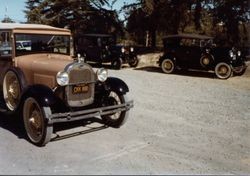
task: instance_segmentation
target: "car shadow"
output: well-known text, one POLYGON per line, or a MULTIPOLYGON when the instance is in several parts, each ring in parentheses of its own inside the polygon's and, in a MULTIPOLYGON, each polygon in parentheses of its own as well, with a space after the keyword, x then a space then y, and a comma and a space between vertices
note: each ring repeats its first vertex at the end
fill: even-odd
MULTIPOLYGON (((176 70, 178 71, 174 71, 176 72, 172 74, 174 75, 190 77, 194 77, 207 78, 213 79, 216 78, 215 74, 211 72, 201 71, 185 70, 176 70)), ((133 70, 139 71, 143 71, 159 73, 166 74, 164 73, 163 73, 160 67, 152 66, 146 66, 144 67, 136 68, 133 70)))
MULTIPOLYGON (((77 121, 64 123, 56 124, 53 125, 53 132, 55 137, 51 138, 51 142, 53 141, 57 141, 73 137, 90 133, 102 130, 108 128, 101 119, 97 118, 92 118, 88 119, 82 120, 77 121), (76 128, 78 127, 82 127, 86 128, 80 131, 71 133, 69 132, 63 135, 59 135, 58 132, 65 131, 71 129, 76 128), (91 127, 92 124, 96 123, 95 127, 91 127)), ((12 133, 18 137, 20 139, 24 139, 28 141, 28 140, 22 119, 16 115, 14 116, 7 116, 2 113, 0 113, 0 128, 2 128, 12 133)))
POLYGON ((104 124, 104 123, 101 119, 93 117, 93 118, 77 121, 70 122, 64 123, 54 124, 54 127, 53 132, 55 135, 56 136, 52 138, 51 141, 52 142, 63 140, 65 139, 74 137, 90 133, 106 129, 108 126, 104 124), (64 134, 58 134, 61 132, 66 131, 72 129, 79 128, 77 127, 85 128, 85 129, 75 132, 71 132, 64 134), (98 125, 92 126, 91 125, 95 123, 99 124, 98 125))
POLYGON ((22 119, 17 116, 4 115, 3 113, 0 113, 0 127, 12 133, 18 137, 20 139, 24 139, 26 138, 24 125, 22 119))

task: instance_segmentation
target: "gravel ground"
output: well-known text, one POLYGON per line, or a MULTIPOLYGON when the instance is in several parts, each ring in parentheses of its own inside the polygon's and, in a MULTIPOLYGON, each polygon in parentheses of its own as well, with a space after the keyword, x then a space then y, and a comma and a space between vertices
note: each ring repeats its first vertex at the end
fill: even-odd
POLYGON ((94 120, 89 122, 84 121, 56 127, 58 137, 44 147, 40 148, 31 144, 26 140, 22 126, 18 120, 1 117, 0 124, 0 174, 130 174, 250 174, 250 67, 244 76, 231 78, 225 81, 216 79, 212 73, 189 72, 172 75, 163 74, 158 67, 153 66, 155 61, 145 61, 150 55, 142 57, 140 66, 136 69, 126 68, 120 71, 110 70, 110 75, 119 77, 129 85, 130 90, 129 97, 134 100, 135 107, 130 112, 130 116, 126 124, 119 129, 107 128, 94 120))

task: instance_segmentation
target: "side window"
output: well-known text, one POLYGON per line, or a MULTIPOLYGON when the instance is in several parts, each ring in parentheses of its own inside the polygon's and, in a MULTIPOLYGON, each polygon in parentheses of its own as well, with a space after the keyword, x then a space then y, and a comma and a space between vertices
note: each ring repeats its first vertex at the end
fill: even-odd
POLYGON ((12 53, 11 41, 10 32, 2 31, 0 33, 0 58, 7 58, 11 57, 12 53))

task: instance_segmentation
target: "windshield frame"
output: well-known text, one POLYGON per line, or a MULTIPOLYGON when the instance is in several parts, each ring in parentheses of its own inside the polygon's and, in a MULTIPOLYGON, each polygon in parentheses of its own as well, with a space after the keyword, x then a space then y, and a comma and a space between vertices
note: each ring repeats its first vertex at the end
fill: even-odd
POLYGON ((31 33, 14 33, 14 37, 13 41, 15 53, 15 57, 23 56, 27 55, 36 54, 47 54, 45 53, 52 54, 60 54, 70 56, 72 51, 71 52, 72 48, 71 49, 72 44, 71 35, 63 34, 47 34, 31 33), (56 52, 46 51, 48 50, 44 51, 34 51, 28 52, 24 54, 18 54, 20 53, 17 49, 17 37, 18 35, 35 36, 51 36, 51 38, 57 36, 63 37, 67 37, 68 43, 69 41, 67 48, 66 46, 66 50, 69 50, 65 53, 61 52, 56 52))

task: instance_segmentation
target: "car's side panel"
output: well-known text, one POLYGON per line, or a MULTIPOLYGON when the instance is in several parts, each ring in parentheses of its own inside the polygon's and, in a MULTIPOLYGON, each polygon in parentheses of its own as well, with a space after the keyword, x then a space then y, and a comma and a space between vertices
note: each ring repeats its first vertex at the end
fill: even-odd
POLYGON ((15 59, 15 66, 21 69, 23 72, 26 78, 28 85, 39 84, 43 84, 53 89, 56 85, 56 79, 55 81, 56 76, 59 71, 63 71, 66 65, 72 63, 72 59, 68 56, 52 54, 36 54, 32 55, 28 55, 17 57, 15 59))

